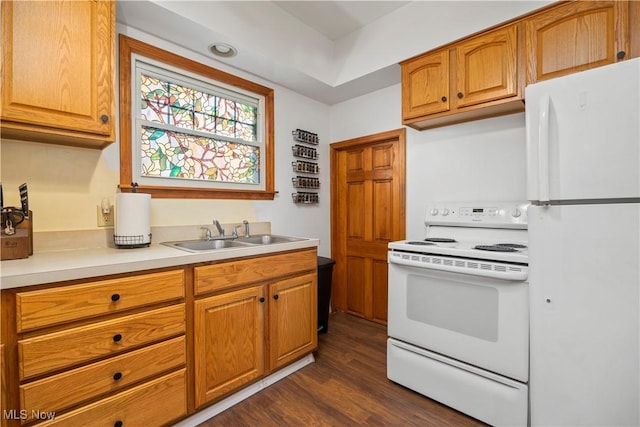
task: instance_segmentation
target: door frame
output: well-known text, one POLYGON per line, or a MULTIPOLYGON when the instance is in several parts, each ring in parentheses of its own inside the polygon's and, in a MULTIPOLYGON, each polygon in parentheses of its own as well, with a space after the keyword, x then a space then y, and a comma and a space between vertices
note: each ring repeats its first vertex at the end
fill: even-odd
POLYGON ((336 287, 336 283, 340 284, 346 277, 346 237, 341 229, 337 226, 339 217, 347 214, 342 212, 338 203, 338 194, 346 189, 342 188, 346 183, 339 183, 336 171, 339 152, 356 148, 369 146, 391 141, 397 142, 398 156, 397 162, 398 173, 396 177, 394 168, 394 180, 399 179, 400 193, 400 201, 397 214, 399 219, 398 235, 394 236, 394 240, 401 240, 405 238, 406 228, 406 127, 337 142, 330 144, 330 193, 331 205, 330 209, 331 241, 331 254, 335 262, 333 278, 334 282, 331 301, 342 301, 346 307, 346 286, 340 286, 336 287))

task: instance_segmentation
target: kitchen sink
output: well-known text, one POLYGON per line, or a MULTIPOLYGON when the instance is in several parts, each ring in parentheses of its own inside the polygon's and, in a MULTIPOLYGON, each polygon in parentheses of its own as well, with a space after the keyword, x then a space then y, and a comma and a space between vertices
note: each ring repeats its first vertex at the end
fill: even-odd
POLYGON ((284 243, 306 240, 301 238, 265 234, 248 237, 241 237, 234 239, 193 240, 182 241, 164 242, 161 244, 183 250, 190 252, 204 252, 232 248, 237 248, 284 243))
POLYGON ((163 242, 164 245, 180 249, 191 252, 200 252, 216 250, 227 248, 249 247, 249 245, 238 242, 234 240, 191 240, 187 241, 163 242))
POLYGON ((284 243, 299 241, 306 239, 291 237, 265 234, 262 235, 256 235, 248 237, 241 237, 237 239, 238 242, 255 245, 260 245, 284 243))

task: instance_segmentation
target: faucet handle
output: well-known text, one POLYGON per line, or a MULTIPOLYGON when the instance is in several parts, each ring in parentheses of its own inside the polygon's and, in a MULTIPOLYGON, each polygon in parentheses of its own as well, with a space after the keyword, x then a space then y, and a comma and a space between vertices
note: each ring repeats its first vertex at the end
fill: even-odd
POLYGON ((203 227, 200 227, 201 230, 205 230, 206 232, 205 236, 205 240, 210 241, 212 236, 211 234, 211 230, 207 227, 201 226, 203 227))
POLYGON ((232 233, 232 237, 237 238, 238 238, 238 229, 242 226, 240 225, 236 225, 238 226, 234 226, 234 229, 232 233))

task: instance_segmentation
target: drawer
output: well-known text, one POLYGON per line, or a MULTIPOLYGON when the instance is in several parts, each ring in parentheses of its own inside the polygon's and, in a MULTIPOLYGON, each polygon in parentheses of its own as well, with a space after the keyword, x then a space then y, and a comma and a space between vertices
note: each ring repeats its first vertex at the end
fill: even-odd
POLYGON ((195 293, 199 294, 231 288, 259 281, 263 281, 297 273, 317 269, 317 262, 316 249, 260 257, 235 261, 223 262, 194 268, 195 293))
POLYGON ((115 391, 164 372, 184 366, 185 362, 185 337, 184 336, 147 347, 60 374, 20 386, 20 393, 21 409, 26 410, 29 416, 35 411, 56 412, 96 397, 115 391), (59 392, 66 389, 65 393, 59 392))
POLYGON ((186 401, 186 369, 164 376, 121 393, 65 414, 57 415, 53 420, 37 425, 41 426, 112 426, 116 425, 129 426, 156 426, 167 425, 178 418, 185 416, 187 412, 186 401))
POLYGON ((132 308, 175 299, 180 299, 184 297, 184 270, 167 271, 93 282, 35 291, 20 292, 16 294, 16 316, 18 332, 34 329, 55 324, 117 312, 132 308))
POLYGON ((18 341, 19 376, 21 380, 51 371, 93 360, 140 346, 184 333, 185 329, 185 304, 178 304, 171 306, 88 325, 78 327, 26 339, 18 341))

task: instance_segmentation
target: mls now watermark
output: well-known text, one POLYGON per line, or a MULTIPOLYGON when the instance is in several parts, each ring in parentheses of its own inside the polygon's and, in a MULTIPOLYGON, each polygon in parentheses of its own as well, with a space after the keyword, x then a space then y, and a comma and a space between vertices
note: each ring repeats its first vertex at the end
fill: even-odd
POLYGON ((16 420, 25 420, 29 419, 38 420, 50 420, 55 419, 57 413, 53 412, 48 412, 37 410, 31 410, 30 412, 27 410, 20 410, 13 409, 9 410, 3 410, 3 416, 5 419, 16 420))

